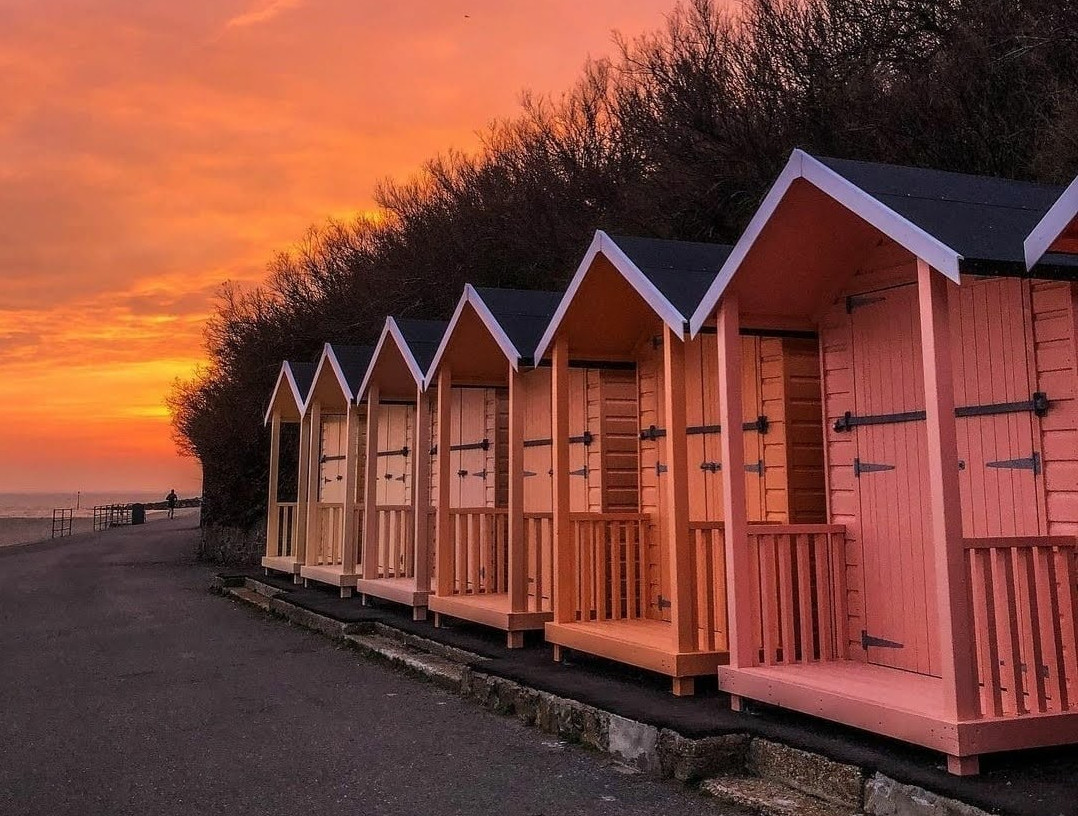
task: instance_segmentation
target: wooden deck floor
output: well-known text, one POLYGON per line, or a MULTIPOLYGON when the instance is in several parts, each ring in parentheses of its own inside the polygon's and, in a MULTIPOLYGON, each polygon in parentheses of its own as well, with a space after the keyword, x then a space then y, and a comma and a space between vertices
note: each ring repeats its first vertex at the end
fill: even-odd
POLYGON ((548 623, 545 628, 546 640, 557 645, 675 677, 688 677, 712 674, 727 658, 727 651, 680 652, 675 649, 673 629, 670 623, 651 619, 633 619, 562 623, 548 623))
POLYGON ((354 589, 358 576, 353 572, 344 572, 342 568, 336 565, 328 566, 311 566, 305 565, 300 568, 300 575, 302 579, 341 588, 342 594, 346 589, 349 593, 354 589))
POLYGON ((430 590, 418 589, 414 578, 388 578, 368 579, 358 578, 356 584, 356 588, 361 594, 412 607, 426 607, 430 590))
POLYGON ((1078 741, 1078 712, 1038 713, 957 721, 945 710, 943 682, 938 678, 857 661, 848 660, 798 665, 742 668, 720 667, 719 687, 731 694, 787 708, 937 750, 952 756, 975 756, 983 753, 1067 744, 1078 741))
POLYGON ((510 632, 522 632, 528 630, 542 630, 545 622, 551 620, 552 612, 511 612, 508 593, 491 593, 443 596, 432 594, 428 597, 428 608, 434 613, 469 621, 510 632))
POLYGON ((264 569, 294 575, 298 575, 300 571, 300 565, 293 556, 264 556, 261 560, 261 564, 264 569))

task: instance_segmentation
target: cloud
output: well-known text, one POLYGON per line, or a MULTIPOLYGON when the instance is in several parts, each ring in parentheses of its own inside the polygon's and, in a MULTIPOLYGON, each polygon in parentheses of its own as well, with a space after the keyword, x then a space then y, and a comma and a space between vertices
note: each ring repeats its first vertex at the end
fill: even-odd
POLYGON ((228 20, 224 29, 242 28, 264 23, 278 16, 284 12, 301 6, 305 0, 272 0, 267 4, 253 8, 228 20))

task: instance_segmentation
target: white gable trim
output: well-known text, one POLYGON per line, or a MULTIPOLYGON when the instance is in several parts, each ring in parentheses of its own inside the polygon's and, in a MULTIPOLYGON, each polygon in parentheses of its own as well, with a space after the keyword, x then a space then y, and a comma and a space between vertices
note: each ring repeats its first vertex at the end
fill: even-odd
POLYGON ((328 361, 342 393, 345 397, 345 402, 350 403, 354 397, 330 343, 325 343, 324 348, 311 383, 311 388, 303 405, 303 413, 305 414, 312 403, 315 388, 319 381, 323 367, 328 361))
POLYGON ((720 298, 795 180, 802 178, 955 282, 960 280, 959 264, 962 259, 961 255, 842 176, 800 149, 795 149, 783 171, 773 185, 691 318, 690 329, 693 336, 697 334, 717 306, 720 298))
POLYGON ((418 388, 424 385, 424 374, 421 370, 395 319, 391 315, 386 321, 355 398, 357 404, 362 401, 368 389, 377 362, 388 339, 392 340, 396 345, 401 353, 412 377, 418 388))
POLYGON ((684 333, 686 318, 661 292, 604 231, 598 230, 557 308, 534 353, 534 360, 537 365, 549 348, 572 302, 597 256, 602 253, 622 276, 666 324, 680 337, 684 333))
POLYGON ((1051 245, 1055 242, 1070 223, 1078 214, 1078 178, 1075 178, 1030 233, 1024 241, 1024 254, 1027 270, 1031 270, 1040 261, 1051 245))
POLYGON ((283 361, 276 383, 272 392, 270 401, 264 419, 264 425, 268 424, 272 418, 273 408, 283 381, 287 382, 289 388, 298 413, 302 415, 305 411, 305 398, 301 394, 289 361, 283 361))
POLYGON ((521 355, 472 284, 466 284, 464 291, 450 320, 429 368, 423 379, 423 389, 429 388, 445 354, 454 331, 464 311, 465 306, 470 304, 499 347, 514 370, 518 371, 521 355))

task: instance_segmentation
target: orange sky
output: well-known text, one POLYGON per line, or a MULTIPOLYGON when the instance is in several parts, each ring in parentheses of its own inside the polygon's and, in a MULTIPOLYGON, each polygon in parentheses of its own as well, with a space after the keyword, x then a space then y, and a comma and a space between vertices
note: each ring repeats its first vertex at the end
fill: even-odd
POLYGON ((370 208, 372 187, 382 176, 407 176, 428 156, 450 147, 470 148, 485 121, 514 112, 522 88, 557 92, 572 83, 586 58, 612 52, 611 31, 632 35, 659 26, 675 0, 400 0, 394 3, 349 0, 0 0, 0 491, 149 489, 199 491, 199 468, 175 455, 163 398, 175 377, 188 377, 201 356, 201 328, 216 289, 223 280, 258 281, 272 252, 298 238, 309 223, 370 208))

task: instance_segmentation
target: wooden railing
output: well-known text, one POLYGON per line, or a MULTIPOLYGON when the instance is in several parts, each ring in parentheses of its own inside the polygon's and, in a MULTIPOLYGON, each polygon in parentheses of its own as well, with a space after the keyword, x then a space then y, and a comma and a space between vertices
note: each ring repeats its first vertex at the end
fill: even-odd
POLYGON ((831 660, 845 656, 846 599, 845 582, 845 528, 840 525, 787 525, 753 524, 748 527, 748 544, 750 551, 751 587, 755 587, 754 624, 760 644, 759 660, 764 665, 801 663, 831 660))
MULTIPOLYGON (((503 508, 455 509, 449 511, 453 533, 452 573, 450 584, 452 594, 484 594, 507 593, 509 588, 508 511, 503 508)), ((523 562, 527 573, 527 611, 549 611, 552 607, 552 514, 525 513, 523 562)))
POLYGON ((988 717, 1078 710, 1078 555, 1078 538, 1055 536, 1049 537, 968 539, 964 541, 977 655, 977 672, 982 715, 988 717))
POLYGON ((649 585, 648 574, 651 519, 647 514, 615 513, 574 513, 570 515, 572 549, 576 582, 574 619, 581 621, 636 619, 649 617, 649 585))
POLYGON ((276 541, 269 542, 268 554, 280 557, 287 557, 294 555, 299 522, 297 509, 298 505, 294 502, 282 503, 278 502, 275 509, 277 514, 276 541))
POLYGON ((695 625, 696 647, 699 651, 724 651, 728 649, 728 623, 726 597, 725 546, 723 522, 690 522, 690 535, 692 550, 692 597, 693 605, 691 615, 695 625))
POLYGON ((412 578, 415 574, 415 560, 413 513, 411 505, 385 505, 377 507, 378 553, 379 578, 412 578))
POLYGON ((319 503, 315 506, 315 527, 313 541, 308 543, 309 555, 307 563, 313 566, 326 566, 341 565, 343 561, 342 549, 344 534, 344 503, 319 503))

